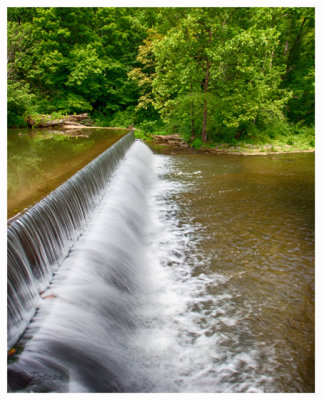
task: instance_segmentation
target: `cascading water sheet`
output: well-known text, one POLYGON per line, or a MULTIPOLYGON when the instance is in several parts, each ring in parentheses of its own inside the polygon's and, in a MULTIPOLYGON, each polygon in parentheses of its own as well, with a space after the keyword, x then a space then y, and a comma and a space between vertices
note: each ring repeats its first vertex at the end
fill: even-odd
POLYGON ((11 224, 8 229, 8 320, 8 350, 16 343, 34 314, 39 302, 39 292, 43 291, 51 280, 54 273, 86 225, 87 218, 99 202, 106 187, 117 166, 124 156, 127 150, 134 143, 134 133, 130 132, 51 193, 11 224))
POLYGON ((149 273, 145 249, 146 245, 147 207, 147 191, 151 177, 152 152, 140 142, 136 142, 128 152, 125 160, 118 170, 105 195, 93 214, 84 232, 60 267, 51 286, 43 295, 38 314, 26 333, 27 337, 33 336, 32 340, 26 340, 24 349, 17 363, 11 372, 12 382, 17 380, 21 370, 31 385, 31 390, 110 392, 139 391, 144 380, 139 378, 139 372, 134 367, 136 356, 132 341, 133 332, 137 326, 140 292, 146 289, 146 277, 149 273))

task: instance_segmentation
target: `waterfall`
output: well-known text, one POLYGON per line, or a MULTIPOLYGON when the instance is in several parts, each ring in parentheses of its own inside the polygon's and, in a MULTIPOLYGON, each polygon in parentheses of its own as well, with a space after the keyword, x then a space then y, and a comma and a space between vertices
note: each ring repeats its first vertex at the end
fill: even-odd
POLYGON ((31 386, 31 391, 52 391, 67 392, 71 391, 112 392, 136 391, 137 384, 141 390, 144 380, 133 364, 136 358, 131 335, 139 321, 140 293, 147 286, 145 282, 149 271, 149 264, 146 258, 146 231, 149 225, 146 220, 148 216, 147 192, 150 184, 153 154, 143 143, 136 141, 128 152, 103 197, 92 214, 84 231, 66 258, 62 262, 50 286, 40 299, 39 310, 27 330, 21 342, 24 349, 18 361, 9 366, 9 385, 13 391, 28 382, 31 386))
POLYGON ((15 344, 28 325, 40 303, 40 293, 46 289, 57 269, 81 234, 91 214, 104 195, 109 182, 120 162, 134 141, 134 133, 130 132, 51 193, 13 222, 8 228, 8 350, 15 344))

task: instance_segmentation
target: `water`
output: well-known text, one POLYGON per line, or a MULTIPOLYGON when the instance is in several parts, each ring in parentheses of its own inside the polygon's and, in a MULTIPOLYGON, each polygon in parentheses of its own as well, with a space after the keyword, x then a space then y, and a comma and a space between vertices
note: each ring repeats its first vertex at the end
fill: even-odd
POLYGON ((30 207, 44 197, 105 150, 112 145, 129 131, 125 129, 76 129, 69 131, 54 129, 39 129, 8 129, 8 153, 7 174, 8 180, 7 184, 8 196, 8 218, 12 218, 25 209, 30 207))
POLYGON ((18 339, 34 313, 39 301, 39 294, 46 288, 58 266, 66 256, 86 225, 88 217, 98 204, 117 165, 125 155, 127 149, 134 141, 134 136, 132 131, 78 172, 10 225, 8 229, 8 347, 12 346, 18 339))
POLYGON ((180 326, 186 326, 180 334, 183 341, 181 348, 173 357, 187 367, 179 389, 224 392, 262 391, 267 392, 314 392, 314 154, 299 154, 259 157, 185 155, 160 158, 160 162, 167 164, 161 168, 166 186, 161 196, 161 203, 166 203, 163 217, 173 235, 172 240, 164 240, 164 257, 177 282, 182 282, 180 298, 189 296, 185 311, 180 317, 180 326))
POLYGON ((128 152, 81 236, 59 268, 50 286, 40 299, 39 310, 17 348, 20 353, 9 366, 12 389, 29 391, 88 392, 314 392, 314 156, 309 154, 254 157, 183 155, 169 156, 153 155, 141 142, 136 142, 128 152))

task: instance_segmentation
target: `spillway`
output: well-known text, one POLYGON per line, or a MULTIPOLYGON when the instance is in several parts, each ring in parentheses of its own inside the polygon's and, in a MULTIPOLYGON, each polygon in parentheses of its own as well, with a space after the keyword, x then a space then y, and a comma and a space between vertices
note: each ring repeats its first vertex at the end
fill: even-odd
POLYGON ((21 335, 28 324, 39 304, 39 293, 45 290, 58 267, 82 232, 91 213, 100 201, 117 166, 124 157, 127 150, 134 143, 134 135, 132 131, 82 169, 11 224, 8 231, 8 348, 12 347, 21 335))

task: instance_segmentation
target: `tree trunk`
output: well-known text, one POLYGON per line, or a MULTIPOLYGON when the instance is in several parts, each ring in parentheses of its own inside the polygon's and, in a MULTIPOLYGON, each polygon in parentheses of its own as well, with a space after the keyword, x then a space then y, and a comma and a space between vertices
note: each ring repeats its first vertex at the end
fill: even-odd
MULTIPOLYGON (((195 137, 195 127, 194 110, 194 102, 192 99, 191 106, 191 110, 190 114, 191 120, 191 139, 192 141, 195 137)), ((193 86, 191 82, 191 93, 192 95, 192 90, 193 86)), ((193 95, 192 98, 193 100, 193 95)))
POLYGON ((302 38, 301 37, 304 25, 307 20, 307 18, 304 18, 300 27, 300 29, 293 45, 290 49, 287 61, 287 72, 289 72, 291 67, 291 63, 294 51, 301 41, 302 38))
POLYGON ((205 142, 206 142, 207 138, 207 132, 206 128, 207 124, 207 94, 209 81, 210 69, 210 64, 208 60, 207 61, 206 68, 206 72, 204 88, 204 99, 203 116, 202 135, 202 141, 205 142))
POLYGON ((191 120, 191 139, 193 140, 195 137, 195 127, 194 125, 195 121, 193 117, 191 120))
MULTIPOLYGON (((202 141, 206 143, 207 137, 207 113, 208 109, 207 98, 208 87, 210 76, 210 63, 209 58, 207 58, 206 67, 206 71, 204 89, 204 100, 203 115, 202 136, 202 141)), ((209 42, 208 40, 209 46, 212 42, 212 31, 210 27, 208 31, 209 37, 209 42)))

